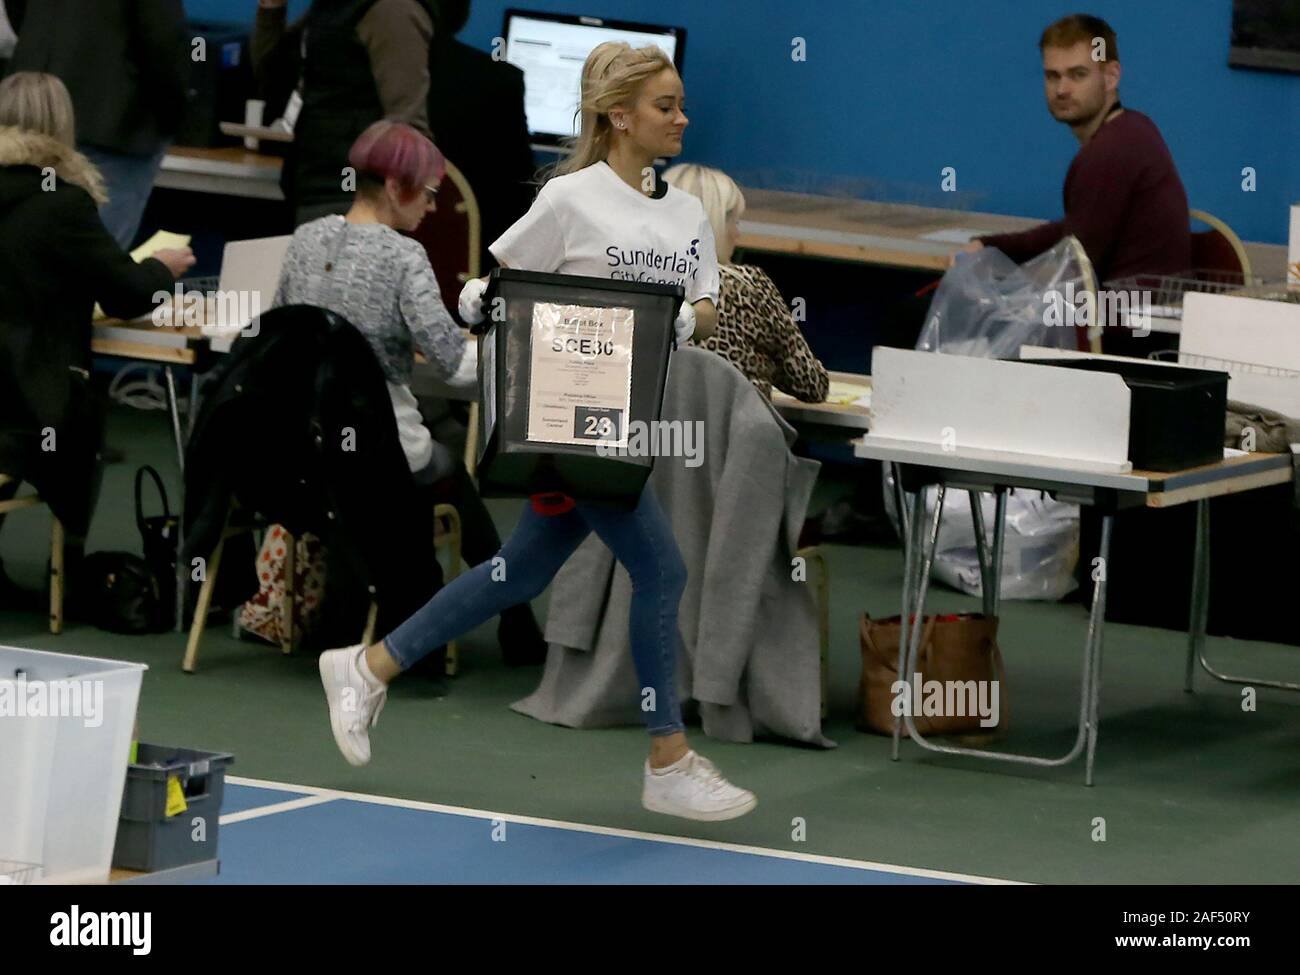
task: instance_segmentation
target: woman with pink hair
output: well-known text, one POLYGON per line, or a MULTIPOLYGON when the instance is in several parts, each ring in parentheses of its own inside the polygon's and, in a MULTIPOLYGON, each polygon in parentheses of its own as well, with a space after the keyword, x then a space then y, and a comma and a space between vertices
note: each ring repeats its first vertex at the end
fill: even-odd
MULTIPOLYGON (((500 548, 500 537, 456 454, 435 440, 423 421, 410 385, 417 348, 438 377, 457 383, 471 382, 476 372, 476 347, 447 312, 424 248, 401 232, 413 230, 435 206, 435 198, 447 167, 436 145, 409 125, 383 120, 367 128, 349 150, 349 169, 339 177, 355 183, 355 200, 346 215, 329 215, 299 226, 289 247, 273 306, 301 304, 325 308, 345 318, 367 338, 386 377, 401 444, 416 483, 429 488, 431 513, 434 501, 449 501, 457 507, 462 519, 464 557, 471 566, 492 556, 500 548)), ((499 637, 507 663, 540 661, 544 652, 541 633, 528 605, 502 611, 499 637)))

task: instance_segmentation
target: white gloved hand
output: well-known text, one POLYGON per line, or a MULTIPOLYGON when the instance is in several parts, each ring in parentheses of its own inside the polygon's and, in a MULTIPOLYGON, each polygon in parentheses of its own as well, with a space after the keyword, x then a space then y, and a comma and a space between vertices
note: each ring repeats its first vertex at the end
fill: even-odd
POLYGON ((696 329, 696 314, 692 305, 685 300, 682 304, 674 325, 677 343, 679 347, 683 345, 691 339, 696 329))
POLYGON ((481 323, 485 317, 483 310, 483 299, 487 286, 485 281, 480 278, 472 278, 464 286, 458 300, 458 309, 461 317, 468 325, 476 325, 481 323))
POLYGON ((466 341, 460 362, 455 372, 446 380, 447 384, 455 389, 473 391, 477 389, 478 341, 472 338, 466 341))

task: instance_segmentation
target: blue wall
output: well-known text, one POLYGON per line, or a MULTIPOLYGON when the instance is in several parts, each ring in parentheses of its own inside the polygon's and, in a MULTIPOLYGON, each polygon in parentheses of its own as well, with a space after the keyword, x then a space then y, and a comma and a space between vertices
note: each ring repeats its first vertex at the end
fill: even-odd
MULTIPOLYGON (((1077 145, 1067 128, 1053 121, 1044 106, 1036 41, 1045 24, 1078 6, 1106 18, 1117 31, 1124 69, 1121 90, 1125 104, 1148 114, 1159 124, 1178 164, 1192 205, 1220 215, 1245 239, 1283 243, 1287 232, 1287 207, 1300 197, 1300 76, 1244 71, 1227 67, 1232 0, 1096 0, 1080 4, 1059 0, 818 0, 514 0, 521 7, 681 25, 689 30, 684 76, 691 119, 684 158, 716 165, 759 184, 875 192, 888 198, 942 204, 940 170, 954 166, 962 203, 978 209, 1044 218, 1059 215, 1062 178, 1077 145), (791 60, 792 37, 806 39, 807 61, 791 60), (1257 191, 1242 191, 1242 169, 1256 171, 1257 191)), ((505 0, 477 0, 462 40, 486 49, 500 32, 505 0)), ((256 0, 185 0, 192 17, 249 20, 256 0)), ((293 0, 292 11, 306 9, 307 0, 293 0)))

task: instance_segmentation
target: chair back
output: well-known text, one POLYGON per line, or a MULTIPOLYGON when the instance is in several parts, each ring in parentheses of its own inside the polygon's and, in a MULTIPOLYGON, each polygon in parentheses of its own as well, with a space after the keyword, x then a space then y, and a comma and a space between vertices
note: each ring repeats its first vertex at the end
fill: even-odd
POLYGON ((471 278, 480 276, 481 218, 478 202, 469 183, 461 172, 451 161, 447 159, 445 176, 438 193, 436 209, 427 215, 415 231, 408 234, 424 247, 438 283, 444 304, 454 317, 458 318, 457 306, 460 292, 465 282, 471 278))
POLYGON ((1188 212, 1192 222, 1206 225, 1206 230, 1193 230, 1191 234, 1191 260, 1192 268, 1198 277, 1205 275, 1240 275, 1242 286, 1253 284, 1250 260, 1240 239, 1225 222, 1204 211, 1193 209, 1188 212))

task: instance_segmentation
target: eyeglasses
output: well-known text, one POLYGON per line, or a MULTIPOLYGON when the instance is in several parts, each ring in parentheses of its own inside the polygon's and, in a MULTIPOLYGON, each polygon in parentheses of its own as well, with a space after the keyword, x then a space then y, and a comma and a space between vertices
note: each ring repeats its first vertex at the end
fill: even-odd
POLYGON ((424 188, 426 201, 430 203, 434 202, 441 186, 430 186, 426 184, 424 188))

